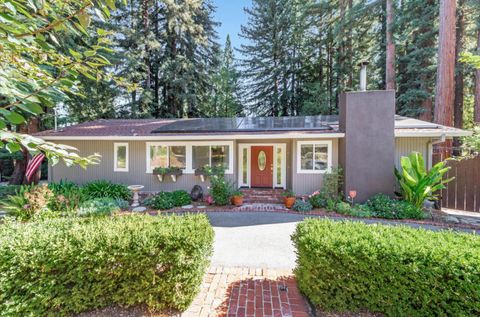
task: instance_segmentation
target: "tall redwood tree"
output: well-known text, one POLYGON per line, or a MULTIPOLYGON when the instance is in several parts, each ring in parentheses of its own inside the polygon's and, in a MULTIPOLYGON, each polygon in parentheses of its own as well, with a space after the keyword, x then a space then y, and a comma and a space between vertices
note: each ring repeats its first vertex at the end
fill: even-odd
POLYGON ((440 124, 451 126, 453 125, 454 101, 454 97, 455 83, 454 79, 455 75, 455 54, 456 34, 455 30, 456 26, 456 0, 440 0, 440 7, 439 42, 436 92, 435 98, 434 121, 440 124))
MULTIPOLYGON (((480 68, 477 68, 475 74, 475 87, 474 92, 475 96, 474 111, 474 120, 475 122, 480 124, 480 68)), ((478 26, 477 35, 477 53, 480 54, 480 25, 478 26)))
POLYGON ((393 33, 394 11, 393 0, 386 0, 386 90, 391 89, 395 90, 395 75, 396 77, 395 68, 395 44, 393 38, 393 33))

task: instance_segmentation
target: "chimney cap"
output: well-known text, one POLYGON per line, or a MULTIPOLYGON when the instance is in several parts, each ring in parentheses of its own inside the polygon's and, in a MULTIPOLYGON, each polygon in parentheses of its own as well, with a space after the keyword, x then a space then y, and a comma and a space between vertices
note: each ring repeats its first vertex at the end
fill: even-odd
POLYGON ((365 61, 361 61, 358 65, 359 66, 364 66, 369 65, 369 62, 364 60, 365 61))

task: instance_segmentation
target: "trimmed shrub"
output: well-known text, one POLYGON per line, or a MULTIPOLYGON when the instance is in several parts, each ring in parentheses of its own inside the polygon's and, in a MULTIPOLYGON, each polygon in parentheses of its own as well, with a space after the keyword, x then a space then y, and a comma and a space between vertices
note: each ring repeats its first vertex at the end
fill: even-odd
POLYGON ((109 181, 103 180, 98 180, 85 184, 82 189, 82 193, 85 197, 86 201, 87 200, 98 198, 106 198, 121 199, 129 201, 131 198, 132 194, 126 185, 113 183, 109 181))
POLYGON ((158 310, 168 308, 183 310, 189 306, 198 291, 212 251, 213 231, 205 215, 156 217, 133 215, 132 216, 91 218, 65 218, 24 224, 8 223, 0 227, 0 302, 0 313, 10 316, 61 316, 116 304, 126 306, 145 304, 150 308, 158 310))
POLYGON ((393 219, 423 219, 425 216, 421 208, 419 208, 406 201, 399 201, 392 199, 388 196, 383 194, 377 194, 368 200, 365 205, 371 211, 374 216, 382 218, 393 219))
POLYGON ((122 208, 127 208, 129 203, 121 199, 103 198, 96 199, 90 200, 83 203, 81 205, 77 212, 79 216, 109 216, 116 212, 121 211, 122 208))
POLYGON ((296 247, 298 256, 295 272, 300 290, 315 304, 328 311, 359 311, 365 309, 371 312, 379 312, 389 316, 480 316, 480 238, 472 234, 462 234, 444 231, 436 232, 406 227, 394 227, 382 225, 370 225, 354 222, 337 222, 329 220, 308 219, 298 225, 292 239, 296 247))
POLYGON ((171 209, 175 207, 175 203, 174 203, 172 194, 169 192, 159 192, 159 193, 152 197, 148 199, 145 203, 146 205, 150 206, 155 209, 164 210, 166 210, 171 209))
POLYGON ((187 191, 181 190, 171 192, 160 192, 154 196, 145 200, 145 204, 154 208, 154 209, 165 210, 171 209, 175 207, 179 207, 187 205, 191 203, 191 198, 187 191))
POLYGON ((297 199, 292 207, 292 210, 299 212, 308 212, 312 210, 313 209, 312 205, 309 201, 305 201, 298 199, 297 199))
POLYGON ((173 202, 176 207, 179 207, 187 205, 191 203, 193 201, 192 200, 189 194, 184 190, 176 190, 178 191, 174 191, 171 193, 173 202))

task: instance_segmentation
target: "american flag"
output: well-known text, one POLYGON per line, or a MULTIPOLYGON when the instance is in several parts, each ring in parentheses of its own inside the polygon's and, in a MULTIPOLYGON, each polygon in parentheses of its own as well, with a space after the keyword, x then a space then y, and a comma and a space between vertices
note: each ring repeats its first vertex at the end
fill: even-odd
POLYGON ((28 161, 26 169, 26 179, 28 183, 30 183, 33 177, 40 166, 45 156, 43 153, 38 153, 40 154, 37 154, 32 158, 28 161))

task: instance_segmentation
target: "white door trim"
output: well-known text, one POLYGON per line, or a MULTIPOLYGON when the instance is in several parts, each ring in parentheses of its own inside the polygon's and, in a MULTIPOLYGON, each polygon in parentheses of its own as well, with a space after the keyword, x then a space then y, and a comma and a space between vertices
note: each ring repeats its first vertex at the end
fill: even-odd
POLYGON ((281 188, 286 189, 286 143, 238 143, 238 183, 239 187, 251 187, 251 146, 273 146, 273 188, 281 188), (278 183, 277 176, 277 149, 281 149, 281 181, 282 182, 278 183), (245 148, 247 151, 247 182, 244 182, 243 177, 243 153, 245 148))

